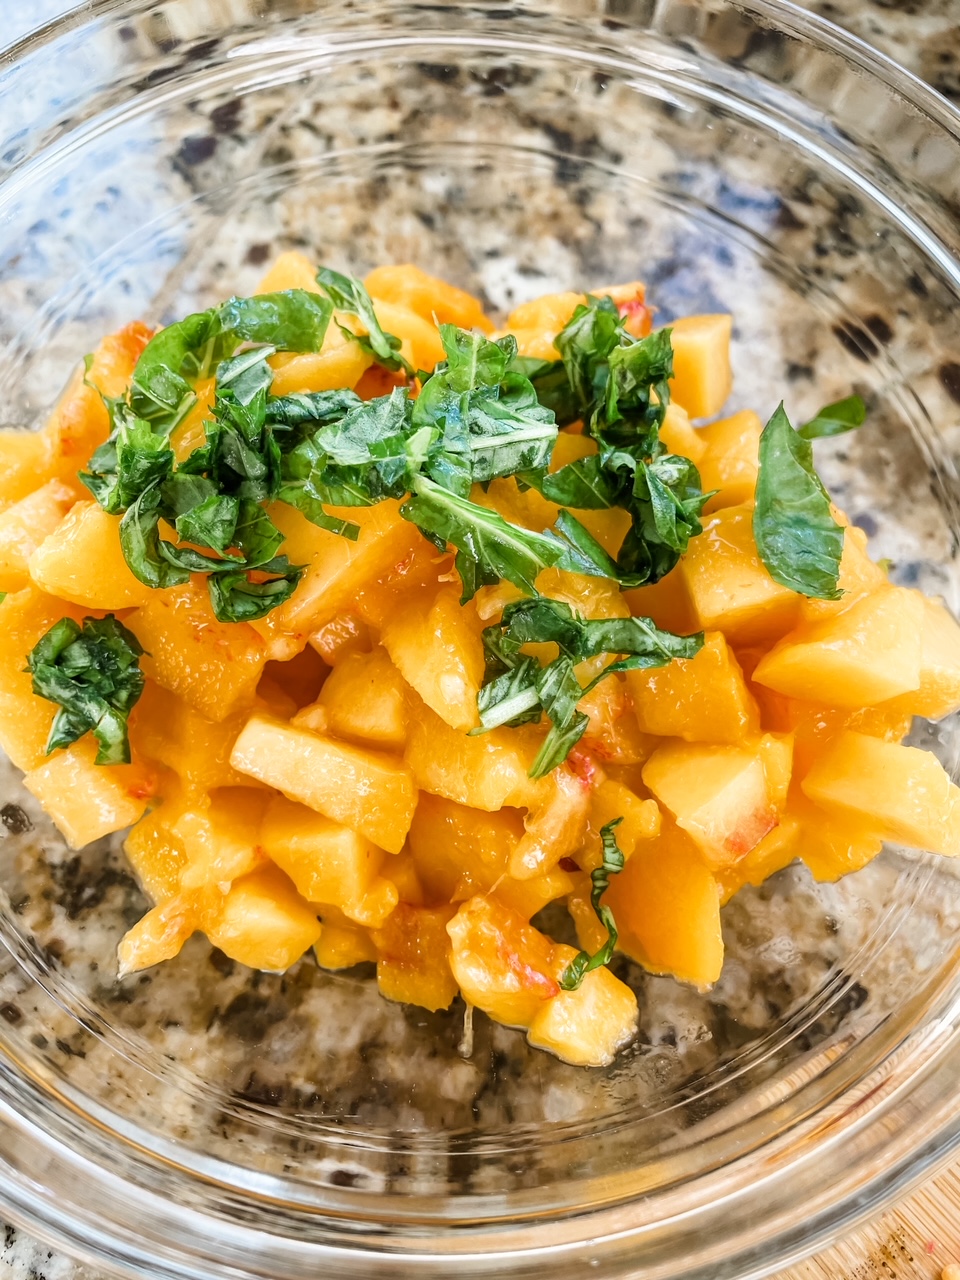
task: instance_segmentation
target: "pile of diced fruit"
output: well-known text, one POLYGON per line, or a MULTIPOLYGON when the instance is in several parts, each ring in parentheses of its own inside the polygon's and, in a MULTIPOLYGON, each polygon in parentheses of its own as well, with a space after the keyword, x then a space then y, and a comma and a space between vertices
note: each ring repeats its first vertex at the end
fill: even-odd
POLYGON ((462 999, 574 1064, 607 1064, 636 1031, 636 995, 606 967, 615 948, 653 972, 706 988, 722 971, 721 904, 799 858, 823 881, 862 868, 888 840, 949 855, 960 853, 960 793, 933 755, 901 744, 915 715, 937 720, 960 707, 960 629, 942 603, 893 584, 867 553, 865 535, 831 505, 812 467, 810 441, 860 424, 852 399, 796 432, 780 410, 765 428, 753 411, 718 417, 730 392, 730 316, 694 316, 657 329, 640 285, 548 296, 518 307, 498 335, 476 299, 412 267, 380 267, 361 283, 285 253, 252 299, 236 299, 158 333, 136 322, 100 343, 41 430, 0 434, 0 745, 72 848, 128 828, 124 849, 153 907, 119 944, 121 974, 174 958, 194 931, 251 968, 284 971, 310 950, 328 970, 374 961, 383 996, 436 1010, 462 999), (530 921, 552 901, 567 904, 583 950, 555 942, 530 921))

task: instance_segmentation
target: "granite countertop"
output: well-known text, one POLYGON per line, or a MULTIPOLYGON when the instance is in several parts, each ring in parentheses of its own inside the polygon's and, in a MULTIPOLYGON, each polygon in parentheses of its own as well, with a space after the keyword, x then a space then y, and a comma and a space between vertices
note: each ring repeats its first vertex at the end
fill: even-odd
MULTIPOLYGON (((957 0, 817 0, 804 6, 841 25, 897 60, 960 106, 960 23, 957 0)), ((99 1272, 71 1261, 11 1226, 5 1226, 0 1237, 0 1280, 101 1280, 99 1272)), ((18 11, 5 25, 4 39, 20 35, 31 24, 50 19, 67 7, 62 0, 36 0, 29 6, 14 5, 8 0, 8 7, 18 11)))

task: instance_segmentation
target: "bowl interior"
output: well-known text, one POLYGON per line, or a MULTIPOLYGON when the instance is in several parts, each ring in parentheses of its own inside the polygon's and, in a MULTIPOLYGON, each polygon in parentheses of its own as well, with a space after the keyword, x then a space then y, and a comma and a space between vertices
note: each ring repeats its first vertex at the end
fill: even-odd
MULTIPOLYGON (((957 301, 957 274, 890 194, 887 157, 835 125, 870 96, 862 75, 819 86, 827 55, 736 7, 659 5, 656 20, 623 1, 594 23, 572 5, 546 13, 360 6, 348 17, 283 5, 235 4, 229 27, 205 26, 200 7, 182 3, 103 14, 57 40, 65 75, 59 105, 40 104, 47 131, 9 150, 0 201, 0 382, 7 421, 28 427, 42 420, 77 361, 101 335, 138 316, 160 323, 253 287, 272 256, 289 247, 359 275, 379 263, 411 261, 481 295, 496 314, 543 292, 642 278, 662 320, 702 310, 734 313, 735 406, 770 414, 782 398, 795 422, 855 391, 870 405, 867 427, 817 448, 825 482, 898 581, 956 601, 956 512, 948 441, 960 387, 949 316, 957 301)), ((381 1001, 369 970, 330 975, 306 959, 284 976, 251 973, 195 937, 175 962, 119 981, 115 944, 148 906, 115 840, 70 852, 7 767, 2 783, 0 1029, 8 1055, 109 1143, 126 1144, 245 1196, 322 1206, 345 1194, 360 1216, 388 1202, 394 1216, 485 1219, 579 1205, 691 1179, 794 1125, 809 1110, 811 1078, 824 1106, 889 1053, 923 1016, 924 1000, 953 965, 957 894, 950 867, 894 849, 840 884, 818 884, 797 864, 724 909, 725 969, 715 989, 702 993, 618 959, 614 970, 638 991, 642 1028, 637 1044, 607 1070, 579 1071, 527 1047, 523 1037, 477 1014, 466 1038, 462 1003, 439 1015, 381 1001)), ((957 772, 957 728, 919 723, 913 737, 957 772)))

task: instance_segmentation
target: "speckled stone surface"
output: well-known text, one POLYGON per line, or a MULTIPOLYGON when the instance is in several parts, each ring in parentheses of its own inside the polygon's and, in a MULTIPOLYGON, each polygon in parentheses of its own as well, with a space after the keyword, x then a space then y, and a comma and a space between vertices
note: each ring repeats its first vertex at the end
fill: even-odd
MULTIPOLYGON (((672 1071, 681 1085, 714 1050, 725 1029, 721 1010, 734 1005, 739 1028, 764 1028, 771 1016, 771 992, 779 1015, 803 999, 809 988, 790 988, 789 976, 777 992, 775 975, 804 975, 812 985, 854 941, 842 933, 858 915, 856 884, 815 888, 799 872, 792 895, 772 895, 766 913, 751 910, 763 891, 730 906, 727 922, 728 966, 710 1012, 702 999, 691 995, 686 1008, 673 989, 668 999, 672 1017, 659 1027, 653 1018, 645 1028, 644 1054, 659 1088, 672 1071), (797 895, 810 895, 810 932, 804 936, 777 919, 788 896, 795 905, 797 895), (753 982, 742 981, 746 966, 757 976, 753 982)), ((153 1042, 174 1058, 180 1055, 198 1027, 218 1044, 218 1063, 238 1097, 275 1106, 281 1088, 290 1090, 289 1048, 306 1024, 321 1027, 314 1046, 318 1063, 342 1047, 357 1026, 320 1017, 317 984, 265 977, 259 994, 248 991, 228 962, 194 940, 197 991, 215 983, 219 1002, 214 1007, 198 998, 193 1011, 181 1011, 182 989, 161 973, 153 978, 152 1010, 165 1005, 170 1013, 167 1024, 150 1030, 153 1042), (245 1069, 244 1044, 257 1043, 261 1058, 258 1076, 245 1069)), ((960 103, 960 37, 954 0, 885 4, 871 0, 810 6, 896 58, 960 103)), ((57 896, 38 894, 22 907, 29 925, 46 936, 101 907, 112 922, 135 919, 145 904, 116 851, 98 851, 96 873, 82 859, 52 854, 57 896)), ((0 964, 0 1017, 36 1020, 36 1036, 47 1036, 77 1061, 77 1080, 99 1070, 98 1047, 62 1021, 66 1041, 57 1041, 59 1013, 47 1006, 33 1005, 15 968, 0 964)), ((10 1227, 0 1239, 0 1273, 21 1280, 100 1280, 96 1272, 66 1259, 10 1227)), ((425 1019, 393 1007, 382 1014, 379 1039, 364 1050, 391 1056, 396 1070, 381 1073, 396 1090, 390 1099, 400 1117, 416 1125, 415 1082, 405 1078, 404 1036, 416 1037, 425 1019)), ((455 1062, 439 1091, 446 1099, 450 1129, 494 1107, 475 1062, 455 1062)), ((86 935, 70 933, 72 953, 54 958, 93 975, 86 986, 103 997, 136 1005, 131 986, 118 989, 108 974, 99 989, 95 973, 102 940, 91 926, 86 935)), ((537 1065, 545 1086, 538 1104, 547 1120, 570 1116, 572 1094, 564 1085, 566 1070, 545 1059, 537 1065)), ((519 1062, 516 1034, 487 1026, 476 1053, 509 1064, 519 1062)), ((350 1079, 326 1081, 335 1106, 340 1088, 359 1119, 383 1107, 383 1096, 364 1100, 350 1079)), ((184 139, 182 162, 201 185, 212 150, 201 137, 184 139)), ((916 936, 897 938, 906 971, 922 969, 925 956, 916 936)), ((934 896, 929 908, 942 928, 956 928, 955 906, 947 896, 934 896)), ((508 302, 506 277, 494 262, 483 280, 493 301, 508 302)), ((537 280, 536 293, 564 282, 565 259, 558 249, 549 279, 537 280)), ((656 1007, 659 979, 643 978, 648 1007, 656 1007)), ((294 1081, 298 1104, 309 1104, 310 1080, 294 1081)), ((246 265, 252 273, 272 249, 258 250, 255 245, 246 265)), ((799 353, 797 378, 802 385, 810 353, 799 353)), ((960 369, 955 388, 941 375, 946 391, 960 402, 960 369)), ((437 1020, 436 1034, 448 1037, 455 1033, 451 1023, 437 1020)), ((881 344, 884 316, 879 314, 872 331, 881 344)), ((856 512, 856 489, 843 499, 856 512)), ((581 1099, 584 1108, 596 1105, 587 1092, 581 1099)), ((182 1116, 183 1131, 189 1132, 191 1116, 182 1116)), ((861 504, 863 521, 869 519, 867 500, 861 504)), ((33 814, 39 832, 44 830, 40 814, 33 814)), ((296 210, 286 208, 286 219, 293 222, 296 210)), ((229 121, 224 120, 222 134, 229 138, 229 121)))

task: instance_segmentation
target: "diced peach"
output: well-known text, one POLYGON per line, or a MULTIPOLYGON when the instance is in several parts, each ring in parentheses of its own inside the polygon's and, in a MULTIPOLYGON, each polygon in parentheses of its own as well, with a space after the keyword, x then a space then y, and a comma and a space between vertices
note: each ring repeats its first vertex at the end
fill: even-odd
POLYGON ((692 418, 712 417, 720 412, 731 391, 732 379, 730 360, 730 343, 733 318, 729 315, 696 315, 680 318, 671 324, 674 374, 670 384, 672 398, 684 408, 692 418))
POLYGON ((185 943, 199 927, 201 913, 194 895, 184 893, 159 904, 145 914, 127 933, 118 945, 118 973, 121 978, 177 956, 185 943))
POLYGON ((50 436, 42 431, 29 431, 21 429, 0 428, 0 512, 25 498, 53 477, 55 466, 55 451, 50 436))
POLYGON ((155 781, 149 770, 140 764, 101 766, 94 764, 98 746, 89 735, 63 750, 58 750, 43 763, 25 775, 23 785, 39 802, 58 828, 71 848, 80 849, 102 837, 130 826, 141 818, 154 791, 155 781))
POLYGON ((317 267, 306 255, 299 251, 294 250, 282 252, 276 257, 259 283, 256 290, 256 295, 299 289, 307 292, 322 293, 316 281, 317 267))
POLYGON ((315 701, 329 673, 329 668, 320 655, 312 646, 305 646, 300 652, 283 661, 268 661, 264 669, 260 691, 262 697, 262 682, 267 679, 288 698, 295 710, 301 709, 315 701))
POLYGON ((129 385, 139 357, 154 334, 154 330, 141 321, 135 320, 102 339, 94 351, 90 369, 86 376, 87 381, 93 383, 103 396, 115 398, 123 394, 129 385))
POLYGON ((206 427, 213 417, 212 411, 215 399, 216 380, 213 376, 197 380, 193 387, 196 400, 194 404, 172 433, 170 439, 170 446, 173 451, 178 464, 184 461, 194 450, 203 446, 206 440, 206 427))
POLYGON ((853 711, 841 708, 826 708, 779 694, 757 684, 764 722, 769 728, 792 734, 794 739, 795 772, 800 776, 806 773, 823 751, 826 743, 846 728, 891 741, 900 742, 911 727, 912 717, 896 708, 899 700, 853 711))
POLYGON ((0 513, 0 592, 16 592, 29 585, 30 578, 28 564, 31 556, 40 544, 54 531, 76 499, 75 491, 58 480, 52 480, 0 513))
POLYGON ((543 779, 543 794, 538 804, 530 810, 524 822, 525 832, 509 858, 509 874, 517 880, 529 879, 550 870, 564 857, 576 852, 585 838, 591 800, 591 787, 564 764, 556 768, 543 779))
POLYGON ((887 742, 848 730, 839 735, 800 784, 805 795, 817 805, 862 821, 864 828, 886 839, 949 856, 960 856, 960 791, 931 752, 887 742))
POLYGON ((237 962, 258 970, 285 972, 321 937, 321 926, 314 909, 299 896, 287 876, 275 866, 267 865, 234 882, 217 908, 204 918, 202 927, 211 943, 237 962))
POLYGON ((568 896, 574 890, 574 881, 570 873, 557 866, 548 871, 526 880, 518 880, 506 875, 490 888, 488 895, 507 906, 527 922, 548 904, 568 896))
POLYGON ((520 354, 539 359, 558 359, 559 353, 554 345, 555 337, 571 318, 576 308, 584 302, 584 294, 569 291, 536 298, 515 308, 509 315, 503 332, 513 334, 517 339, 520 354))
POLYGON ((384 861, 383 874, 395 888, 400 902, 418 906, 427 905, 428 896, 424 889, 419 873, 418 866, 410 850, 406 847, 402 854, 391 856, 384 861))
POLYGON ((286 537, 284 550, 293 562, 309 566, 294 596, 276 610, 278 624, 294 630, 306 626, 315 632, 351 605, 361 587, 375 580, 406 557, 422 540, 423 536, 414 525, 400 517, 398 502, 387 500, 372 507, 331 509, 333 514, 359 524, 362 530, 356 542, 316 527, 293 508, 278 505, 270 508, 270 514, 286 537))
POLYGON ((352 612, 348 611, 339 614, 310 635, 309 642, 329 667, 336 667, 343 658, 354 652, 370 652, 373 646, 367 625, 352 612))
POLYGON ((640 729, 645 733, 682 738, 687 741, 736 744, 758 732, 760 715, 736 659, 720 631, 706 634, 704 646, 694 658, 674 660, 664 667, 628 672, 626 676, 640 729))
POLYGON ((274 370, 271 394, 279 396, 356 387, 372 363, 372 359, 357 342, 344 338, 332 322, 328 334, 330 341, 325 341, 319 352, 293 353, 277 353, 268 360, 274 370))
POLYGON ((398 303, 377 299, 375 306, 375 311, 382 328, 387 332, 401 339, 401 354, 417 370, 432 371, 435 365, 446 358, 437 326, 432 318, 426 319, 409 308, 398 303))
MULTIPOLYGON (((660 430, 660 438, 670 453, 687 458, 699 465, 707 449, 707 440, 704 432, 696 429, 692 426, 687 412, 678 404, 671 403, 667 408, 660 430)), ((713 486, 702 484, 703 491, 713 486)))
POLYGON ((603 901, 612 909, 619 931, 619 948, 655 973, 668 973, 703 990, 719 978, 723 959, 719 887, 691 839, 671 822, 665 822, 658 837, 639 845, 622 872, 612 877, 603 901))
POLYGON ((864 597, 840 614, 818 623, 802 625, 785 637, 758 663, 753 680, 790 696, 832 706, 858 708, 875 704, 919 688, 921 664, 921 631, 925 617, 921 596, 914 591, 888 586, 864 597))
POLYGON ((260 842, 265 852, 291 879, 303 897, 311 902, 336 906, 349 916, 349 908, 360 903, 373 885, 384 862, 385 852, 359 833, 304 806, 276 796, 267 809, 260 834, 260 842))
POLYGON ((203 715, 214 721, 223 721, 240 708, 252 705, 266 658, 262 641, 254 629, 245 623, 222 623, 215 617, 205 586, 194 582, 152 593, 147 602, 124 621, 146 650, 140 666, 146 676, 178 696, 203 715))
POLYGON ((921 632, 920 681, 918 688, 876 708, 878 712, 888 708, 890 712, 921 716, 936 721, 960 709, 960 626, 942 601, 924 598, 921 632))
MULTIPOLYGON (((580 986, 573 990, 563 990, 543 1004, 530 1023, 527 1040, 535 1047, 545 1049, 575 1066, 607 1066, 636 1035, 638 1011, 636 995, 605 966, 586 973, 580 986)), ((567 964, 576 954, 572 948, 565 948, 567 964)))
POLYGON ((484 812, 423 791, 420 796, 409 834, 408 843, 420 880, 432 900, 460 901, 491 889, 505 873, 509 856, 525 832, 521 816, 517 809, 505 808, 495 812, 484 812))
POLYGON ((324 713, 330 732, 345 739, 387 748, 402 749, 406 737, 407 715, 407 693, 404 681, 382 646, 370 653, 358 652, 347 653, 326 679, 316 704, 324 713))
POLYGON ((679 826, 688 833, 711 864, 721 866, 734 862, 748 853, 777 825, 779 817, 774 790, 765 765, 766 749, 758 743, 736 747, 670 743, 656 751, 643 768, 643 780, 653 793, 673 814, 679 826))
POLYGON ((324 912, 320 939, 314 949, 318 964, 325 969, 338 970, 349 968, 361 963, 377 961, 377 953, 366 929, 349 923, 327 918, 324 912))
POLYGON ((602 853, 600 834, 601 828, 618 818, 623 819, 615 829, 616 842, 627 860, 632 856, 640 842, 653 839, 660 831, 661 815, 656 800, 639 798, 635 792, 618 780, 607 778, 598 784, 591 793, 588 823, 581 851, 576 858, 582 869, 589 871, 601 865, 602 853))
POLYGON ((452 728, 466 731, 478 725, 477 699, 484 677, 484 655, 479 621, 473 608, 460 606, 458 589, 446 586, 433 599, 417 597, 402 605, 384 624, 381 640, 395 666, 428 706, 452 728))
POLYGON ((412 773, 399 759, 372 750, 362 749, 257 715, 251 718, 239 736, 232 752, 231 763, 238 771, 263 781, 320 813, 359 832, 381 848, 399 853, 410 827, 416 803, 416 789, 412 773))
POLYGON ((141 697, 130 716, 130 737, 143 755, 166 766, 177 774, 188 794, 201 796, 216 788, 250 786, 252 781, 232 768, 229 761, 234 743, 247 718, 246 712, 235 713, 223 721, 213 722, 179 698, 148 679, 141 697))
POLYGON ((879 854, 883 846, 883 839, 873 830, 870 820, 822 808, 812 803, 801 793, 794 792, 790 800, 790 812, 801 825, 796 851, 817 881, 832 882, 863 867, 879 854))
POLYGON ((700 629, 723 631, 730 643, 745 645, 779 638, 794 625, 799 607, 800 596, 773 580, 759 559, 752 531, 753 505, 746 504, 723 509, 704 520, 704 532, 692 540, 680 563, 680 568, 700 629))
MULTIPOLYGON (((184 810, 183 804, 178 802, 179 798, 165 797, 163 802, 146 814, 132 828, 124 841, 124 851, 142 887, 155 903, 161 903, 177 895, 181 888, 181 876, 187 864, 187 855, 182 843, 173 830, 173 825, 184 810)), ((191 807, 198 807, 195 800, 191 807)))
POLYGON ((656 740, 640 730, 633 708, 633 704, 628 687, 623 675, 616 673, 600 681, 594 689, 579 701, 578 710, 587 716, 589 721, 582 740, 583 747, 605 763, 629 764, 643 762, 656 746, 656 740))
POLYGON ((622 596, 628 605, 631 615, 638 617, 649 617, 662 629, 683 635, 690 635, 701 627, 693 607, 682 570, 679 566, 655 584, 625 591, 622 596))
POLYGON ((417 1005, 433 1011, 449 1007, 457 993, 457 984, 450 967, 446 927, 454 909, 450 907, 427 908, 401 903, 381 927, 371 935, 377 950, 377 976, 380 993, 387 999, 417 1005))
POLYGON ((58 526, 42 542, 33 553, 29 562, 30 575, 39 589, 86 607, 108 610, 122 609, 145 605, 155 593, 135 577, 127 565, 120 546, 119 533, 120 518, 106 513, 95 501, 76 503, 58 526), (96 565, 96 573, 91 572, 91 565, 96 565))
POLYGON ((190 806, 173 823, 172 830, 185 852, 187 861, 179 880, 183 889, 196 889, 207 885, 232 881, 253 871, 266 860, 260 846, 259 831, 268 798, 267 792, 240 787, 230 787, 211 793, 209 806, 190 806))
POLYGON ((451 941, 450 962, 454 977, 466 1002, 481 1009, 496 1020, 510 1026, 529 1027, 545 1002, 560 992, 558 978, 563 966, 555 960, 556 944, 503 904, 487 897, 477 896, 463 904, 446 926, 451 941))
POLYGON ((867 538, 863 530, 848 524, 845 516, 834 507, 833 512, 835 519, 844 526, 844 536, 838 581, 838 587, 843 593, 839 600, 833 601, 805 598, 801 600, 800 613, 800 622, 813 622, 828 618, 844 611, 864 596, 888 584, 888 579, 883 569, 870 558, 866 550, 867 538))
POLYGON ((736 864, 718 869, 715 874, 721 891, 721 905, 725 904, 746 884, 761 885, 772 875, 789 865, 801 851, 802 832, 800 820, 792 812, 782 815, 779 825, 773 830, 748 854, 736 864))
POLYGON ((708 502, 704 509, 707 513, 754 500, 758 470, 758 453, 763 424, 756 412, 745 410, 702 428, 702 435, 707 447, 699 466, 702 492, 718 491, 708 502))
POLYGON ((470 736, 450 727, 423 703, 419 702, 412 707, 405 759, 420 789, 481 810, 496 811, 505 805, 527 807, 537 801, 540 791, 528 773, 544 736, 535 725, 517 729, 501 728, 476 736, 470 736))
POLYGON ((0 746, 16 767, 29 772, 46 760, 46 745, 57 708, 55 704, 33 694, 32 678, 27 669, 27 655, 54 624, 66 616, 80 623, 84 614, 78 609, 29 587, 0 601, 0 746))
POLYGON ((386 302, 393 303, 414 312, 426 321, 436 320, 442 324, 453 324, 465 329, 478 329, 487 334, 491 333, 493 327, 477 298, 410 264, 381 266, 369 273, 364 283, 375 303, 386 302))

